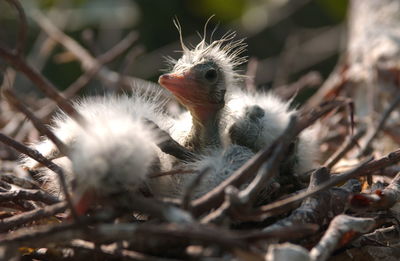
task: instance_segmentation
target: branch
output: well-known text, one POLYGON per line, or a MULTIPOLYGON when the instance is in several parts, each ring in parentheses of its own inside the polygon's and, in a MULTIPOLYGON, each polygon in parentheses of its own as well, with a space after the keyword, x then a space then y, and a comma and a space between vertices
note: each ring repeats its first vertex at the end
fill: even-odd
POLYGON ((357 145, 360 138, 365 135, 366 131, 365 129, 360 129, 355 135, 348 138, 342 146, 327 160, 325 162, 323 165, 330 169, 342 158, 346 155, 346 153, 350 151, 353 147, 357 145))
POLYGON ((0 134, 0 142, 1 142, 11 147, 17 151, 26 155, 32 158, 45 166, 57 174, 62 188, 64 193, 64 195, 72 214, 77 221, 79 216, 77 215, 68 191, 66 182, 64 178, 65 177, 63 169, 45 157, 39 152, 20 143, 8 137, 1 133, 0 134))
POLYGON ((27 33, 27 22, 25 13, 19 1, 13 0, 7 0, 8 3, 13 6, 17 11, 20 23, 16 42, 15 52, 18 56, 22 56, 24 52, 26 43, 27 43, 26 39, 27 33))
POLYGON ((367 140, 363 147, 360 150, 360 154, 359 152, 358 157, 364 156, 367 155, 369 149, 373 141, 377 136, 379 132, 383 129, 392 112, 397 108, 400 103, 400 92, 386 110, 382 114, 378 124, 371 134, 367 136, 367 140))
MULTIPOLYGON (((32 17, 44 31, 48 34, 50 38, 59 43, 63 46, 69 51, 74 54, 76 58, 80 60, 81 63, 84 70, 89 70, 94 67, 101 67, 99 63, 95 58, 91 56, 89 52, 84 49, 80 44, 65 34, 60 30, 38 10, 32 13, 32 17)), ((140 90, 144 87, 153 86, 158 89, 159 89, 163 96, 170 97, 171 95, 166 91, 158 85, 151 82, 146 81, 139 78, 131 77, 125 77, 115 72, 109 70, 103 66, 99 73, 100 78, 108 82, 112 82, 113 84, 122 83, 120 84, 130 90, 133 87, 140 90)))
POLYGON ((42 208, 37 209, 10 217, 9 218, 5 218, 0 220, 0 230, 1 232, 5 232, 15 227, 28 223, 41 219, 53 216, 58 213, 60 213, 66 210, 67 206, 66 202, 61 202, 56 204, 42 208))
POLYGON ((33 190, 17 189, 19 190, 15 190, 6 192, 0 192, 0 202, 1 202, 19 199, 38 201, 48 204, 54 204, 59 202, 59 200, 55 197, 50 194, 40 190, 33 190))
POLYGON ((368 175, 378 170, 386 167, 396 163, 400 161, 400 149, 391 153, 386 156, 376 160, 367 160, 360 164, 354 168, 342 174, 336 176, 332 178, 328 181, 318 186, 312 190, 300 193, 282 200, 277 201, 267 205, 260 207, 256 212, 259 216, 260 219, 264 219, 268 217, 282 213, 282 210, 295 205, 298 202, 305 198, 324 190, 346 181, 352 178, 355 178, 361 175, 368 175))
MULTIPOLYGON (((270 156, 274 147, 281 141, 282 137, 279 137, 275 142, 268 147, 260 151, 251 159, 218 186, 200 198, 192 202, 192 210, 195 215, 200 215, 221 204, 224 200, 224 191, 229 186, 238 186, 245 183, 254 177, 260 167, 270 156)), ((292 137, 283 137, 290 141, 303 130, 314 123, 314 122, 327 113, 338 107, 343 106, 348 104, 348 100, 335 100, 319 105, 321 106, 310 111, 303 111, 300 113, 299 120, 296 125, 295 130, 291 133, 292 137)))
POLYGON ((331 223, 328 229, 320 241, 310 252, 310 256, 312 260, 324 261, 329 257, 336 247, 339 247, 348 243, 356 234, 369 232, 375 225, 374 219, 370 218, 358 218, 345 215, 339 215, 334 218, 331 223))
POLYGON ((47 127, 20 101, 18 99, 13 91, 9 88, 6 88, 1 91, 11 106, 14 107, 21 112, 29 119, 30 119, 33 124, 38 131, 43 135, 47 136, 56 146, 59 151, 66 156, 70 155, 69 154, 69 148, 47 127))

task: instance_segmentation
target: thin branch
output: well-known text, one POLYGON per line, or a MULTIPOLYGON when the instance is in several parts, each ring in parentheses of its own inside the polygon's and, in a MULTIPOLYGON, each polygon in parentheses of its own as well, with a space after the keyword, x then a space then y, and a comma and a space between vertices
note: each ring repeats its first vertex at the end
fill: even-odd
MULTIPOLYGON (((38 10, 36 10, 32 13, 32 17, 44 31, 48 34, 50 38, 61 44, 65 48, 69 51, 74 54, 76 58, 80 61, 84 70, 88 70, 91 68, 100 66, 98 61, 86 50, 76 41, 65 34, 60 30, 47 18, 38 10)), ((148 81, 143 80, 139 78, 131 77, 126 77, 119 74, 115 72, 110 70, 103 66, 98 75, 103 80, 110 83, 114 84, 121 83, 121 85, 130 90, 133 87, 139 90, 144 87, 147 87, 151 85, 159 89, 163 96, 168 97, 172 95, 166 91, 158 85, 148 81)))
POLYGON ((311 71, 303 76, 295 82, 288 85, 280 86, 278 86, 274 92, 275 93, 280 97, 285 100, 289 100, 290 99, 300 92, 307 88, 317 86, 321 84, 322 82, 322 77, 319 73, 315 71, 311 71))
POLYGON ((31 121, 35 127, 42 135, 46 135, 56 146, 60 152, 66 156, 70 155, 69 154, 69 148, 47 127, 20 101, 18 99, 13 91, 9 88, 6 88, 2 90, 3 95, 5 96, 10 105, 14 107, 24 114, 27 118, 31 120, 31 121))
MULTIPOLYGON (((224 200, 225 189, 229 186, 238 186, 253 178, 262 164, 266 161, 271 154, 274 147, 281 141, 282 137, 279 137, 275 142, 268 147, 260 151, 240 168, 236 171, 228 178, 212 190, 200 198, 193 201, 192 204, 192 210, 195 215, 200 215, 221 204, 224 200)), ((292 133, 293 137, 283 137, 291 141, 298 133, 299 133, 306 128, 311 125, 321 117, 327 113, 338 107, 347 105, 349 100, 334 100, 332 101, 323 103, 320 107, 310 110, 300 112, 302 116, 299 116, 299 120, 296 125, 295 131, 292 133)))
POLYGON ((60 213, 66 210, 67 206, 66 202, 61 202, 56 204, 42 208, 37 209, 27 212, 21 214, 15 215, 11 217, 3 219, 0 220, 0 231, 4 232, 15 227, 41 219, 53 216, 58 213, 60 213))
POLYGON ((368 137, 366 142, 362 148, 360 150, 358 157, 364 156, 367 154, 370 147, 373 141, 377 136, 379 132, 383 129, 392 112, 397 108, 400 103, 400 92, 389 106, 383 113, 380 119, 378 124, 374 130, 368 137))
POLYGON ((0 134, 0 142, 1 142, 15 149, 15 150, 28 156, 42 164, 57 174, 66 200, 73 216, 74 216, 75 220, 78 220, 78 216, 73 205, 67 186, 65 179, 65 175, 63 169, 53 162, 45 157, 39 152, 20 143, 8 137, 1 133, 0 134))
POLYGON ((35 69, 26 63, 26 61, 21 57, 13 54, 9 51, 0 46, 0 56, 8 63, 13 66, 16 70, 21 72, 28 78, 51 99, 55 101, 59 107, 69 115, 80 123, 84 122, 83 118, 67 100, 61 96, 55 87, 35 69))
POLYGON ((27 21, 25 13, 19 1, 13 0, 7 0, 8 3, 13 6, 17 11, 20 23, 18 31, 15 50, 16 55, 21 56, 23 55, 27 41, 26 42, 27 34, 27 21))
POLYGON ((357 145, 360 138, 365 135, 366 131, 365 129, 360 129, 355 135, 348 138, 342 146, 327 160, 326 161, 323 165, 330 169, 342 158, 346 155, 346 153, 350 151, 353 147, 357 145))
POLYGON ((386 156, 376 160, 369 159, 361 163, 354 168, 342 174, 337 175, 329 180, 329 181, 318 186, 312 190, 303 192, 287 198, 282 200, 277 201, 267 205, 261 207, 256 211, 260 216, 261 220, 266 218, 280 213, 284 210, 286 211, 288 207, 290 207, 307 197, 346 181, 352 178, 357 177, 361 175, 368 175, 378 170, 386 167, 396 163, 400 161, 400 149, 391 153, 386 156))
POLYGON ((4 192, 0 192, 0 202, 15 200, 19 200, 20 199, 38 201, 48 204, 54 204, 59 202, 59 200, 54 196, 50 194, 40 190, 31 190, 19 189, 17 190, 10 191, 4 192))
POLYGON ((343 245, 349 242, 354 236, 354 232, 359 233, 365 233, 370 231, 375 225, 374 219, 370 218, 358 218, 345 215, 337 215, 332 221, 328 229, 320 241, 310 252, 311 260, 323 261, 327 259, 335 249, 336 247, 340 247, 340 242, 343 245), (346 238, 343 243, 343 238, 346 238))
POLYGON ((20 187, 26 189, 41 189, 39 185, 34 181, 19 177, 10 174, 2 173, 0 176, 0 180, 20 187))

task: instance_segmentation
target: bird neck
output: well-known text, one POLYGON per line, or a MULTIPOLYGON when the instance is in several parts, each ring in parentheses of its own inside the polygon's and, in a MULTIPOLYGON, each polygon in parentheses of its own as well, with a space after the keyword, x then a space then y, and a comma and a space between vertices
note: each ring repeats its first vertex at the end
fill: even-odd
POLYGON ((223 105, 216 104, 214 105, 209 105, 201 107, 191 108, 190 110, 192 117, 192 127, 186 143, 187 147, 196 152, 202 152, 206 149, 211 148, 216 148, 221 146, 220 130, 220 119, 223 105))

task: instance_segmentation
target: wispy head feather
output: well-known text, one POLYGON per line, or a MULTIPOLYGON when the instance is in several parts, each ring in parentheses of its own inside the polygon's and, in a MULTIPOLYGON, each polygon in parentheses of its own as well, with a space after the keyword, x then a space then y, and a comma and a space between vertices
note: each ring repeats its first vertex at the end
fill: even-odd
MULTIPOLYGON (((208 43, 206 36, 207 27, 209 22, 212 17, 210 17, 207 21, 204 28, 203 36, 201 36, 201 41, 195 46, 189 49, 183 42, 182 29, 179 23, 174 19, 174 23, 178 30, 179 31, 183 54, 181 58, 176 60, 167 57, 167 61, 173 66, 172 72, 182 72, 187 70, 198 64, 208 61, 212 61, 218 65, 222 70, 224 72, 227 86, 235 86, 239 84, 245 76, 241 74, 237 71, 237 67, 247 61, 247 57, 239 56, 244 53, 247 46, 243 41, 243 39, 238 40, 234 40, 236 33, 231 31, 223 35, 221 39, 212 41, 212 38, 208 43)), ((216 29, 213 29, 211 37, 213 35, 216 29)))

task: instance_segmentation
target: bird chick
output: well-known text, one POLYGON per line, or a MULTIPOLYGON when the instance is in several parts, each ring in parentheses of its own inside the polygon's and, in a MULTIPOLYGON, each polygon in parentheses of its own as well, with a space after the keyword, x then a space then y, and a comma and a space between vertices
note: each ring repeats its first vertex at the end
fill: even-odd
MULTIPOLYGON (((52 129, 56 136, 68 146, 70 153, 68 157, 63 157, 49 139, 45 139, 32 146, 45 156, 54 159, 65 168, 67 176, 67 181, 73 193, 73 197, 79 211, 83 213, 94 198, 109 198, 114 195, 133 192, 147 182, 147 175, 155 169, 170 168, 170 163, 162 161, 164 155, 157 146, 160 139, 157 131, 145 123, 144 119, 153 121, 162 128, 168 129, 171 123, 169 117, 162 112, 163 102, 157 93, 149 93, 145 95, 134 94, 131 98, 126 95, 88 98, 74 104, 75 109, 84 117, 85 123, 82 127, 67 115, 61 112, 53 121, 52 129)), ((48 190, 61 195, 56 175, 49 170, 41 169, 35 161, 29 158, 23 158, 23 165, 29 168, 39 168, 39 174, 45 183, 48 190)))
MULTIPOLYGON (((254 94, 239 90, 235 90, 231 95, 227 105, 227 110, 229 110, 229 114, 225 138, 229 138, 232 143, 248 147, 254 152, 256 152, 272 144, 283 132, 289 122, 291 115, 295 114, 296 110, 290 108, 290 103, 282 101, 280 98, 271 93, 258 93, 254 94)), ((316 134, 317 128, 313 127, 303 131, 295 142, 291 157, 285 162, 293 166, 285 166, 288 170, 297 174, 301 174, 314 168, 317 157, 317 150, 318 146, 316 138, 316 134)))
MULTIPOLYGON (((192 123, 190 127, 186 124, 182 124, 184 131, 184 135, 178 130, 181 136, 177 135, 172 130, 172 135, 182 142, 184 146, 199 154, 199 160, 184 164, 186 168, 199 172, 206 168, 210 169, 207 174, 196 188, 194 197, 200 197, 222 182, 254 155, 250 149, 237 145, 224 146, 221 137, 225 127, 224 112, 227 88, 238 85, 243 77, 234 68, 245 60, 239 56, 245 49, 245 44, 240 41, 231 41, 234 35, 230 34, 224 38, 208 44, 204 38, 194 49, 188 49, 182 42, 183 54, 179 60, 172 62, 174 66, 171 73, 161 75, 158 82, 171 92, 177 99, 189 112, 182 115, 178 122, 186 122, 191 119, 192 123)), ((193 176, 186 175, 177 181, 182 189, 193 180, 193 176)))
POLYGON ((190 112, 192 119, 192 124, 190 132, 185 136, 184 145, 194 151, 199 152, 208 147, 221 147, 221 132, 224 122, 223 116, 225 104, 225 94, 228 88, 238 85, 242 77, 235 69, 236 66, 244 62, 246 60, 239 56, 245 49, 245 44, 241 41, 231 41, 235 34, 229 34, 221 39, 208 44, 204 38, 194 49, 188 49, 182 42, 183 54, 179 60, 169 60, 173 65, 172 72, 160 76, 159 82, 162 86, 171 91, 180 103, 190 112))

